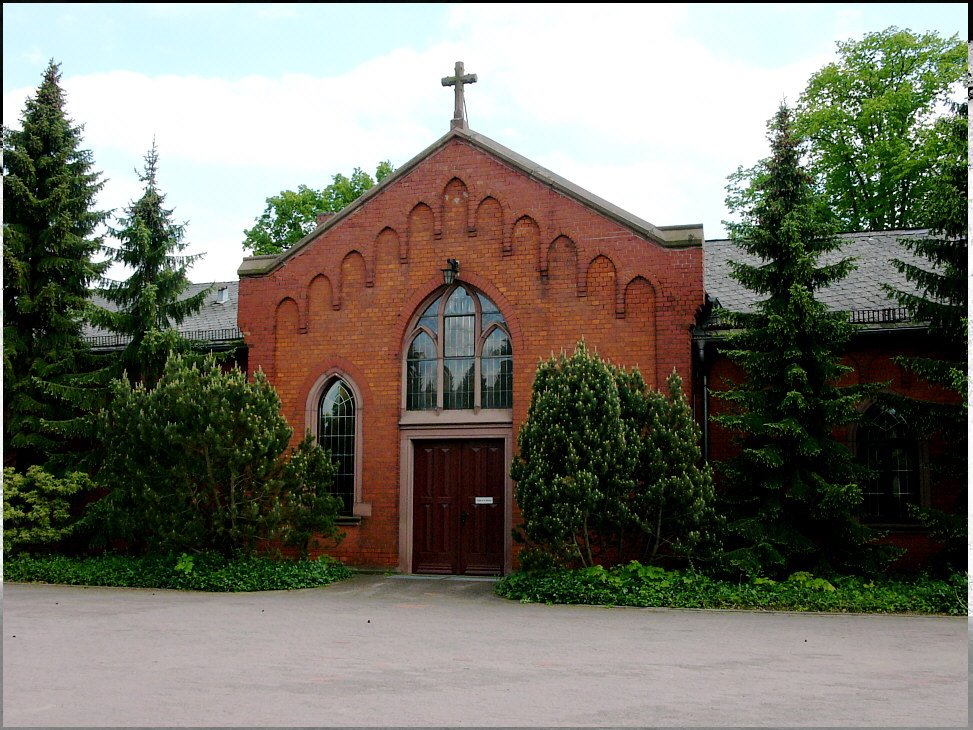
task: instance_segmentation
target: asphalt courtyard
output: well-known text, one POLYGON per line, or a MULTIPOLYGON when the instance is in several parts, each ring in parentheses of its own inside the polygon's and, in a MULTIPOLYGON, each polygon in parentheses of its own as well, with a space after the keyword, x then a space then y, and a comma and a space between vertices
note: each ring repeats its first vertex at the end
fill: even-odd
POLYGON ((491 580, 361 575, 326 588, 262 593, 229 594, 9 584, 3 586, 3 726, 353 727, 565 726, 844 727, 967 727, 969 627, 966 618, 844 615, 527 605, 495 597, 491 580))

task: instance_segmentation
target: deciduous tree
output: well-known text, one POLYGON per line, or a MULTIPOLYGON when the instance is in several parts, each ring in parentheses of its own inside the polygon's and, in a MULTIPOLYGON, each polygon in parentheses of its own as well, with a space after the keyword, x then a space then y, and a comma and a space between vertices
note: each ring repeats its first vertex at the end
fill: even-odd
POLYGON ((827 65, 812 76, 798 103, 794 123, 795 134, 809 141, 809 167, 845 231, 902 229, 924 227, 924 204, 934 183, 933 172, 938 160, 935 120, 943 115, 943 104, 957 91, 967 69, 966 44, 957 36, 942 38, 936 33, 917 33, 892 27, 880 32, 870 33, 860 39, 837 43, 839 59, 827 65))
POLYGON ((374 179, 360 168, 355 168, 350 177, 339 174, 334 175, 331 184, 319 191, 302 184, 297 191, 286 190, 266 200, 266 208, 253 227, 244 231, 244 249, 250 250, 255 255, 267 255, 280 253, 296 243, 315 228, 317 215, 324 213, 337 213, 392 173, 394 169, 390 162, 384 161, 377 166, 374 179))
POLYGON ((632 558, 708 560, 716 556, 720 529, 710 468, 702 462, 699 444, 700 433, 683 394, 681 380, 675 372, 667 380, 668 395, 648 388, 637 367, 630 370, 602 361, 596 353, 590 353, 582 340, 571 357, 562 354, 540 364, 536 373, 530 408, 519 435, 520 454, 515 458, 510 474, 517 482, 516 495, 524 520, 519 537, 528 547, 521 560, 528 568, 553 564, 586 566, 632 558))
POLYGON ((622 417, 629 422, 638 446, 638 465, 634 473, 636 485, 632 493, 625 497, 625 510, 638 532, 643 545, 642 560, 652 562, 664 558, 684 558, 695 564, 716 559, 719 548, 722 525, 716 510, 716 498, 711 467, 703 462, 700 445, 701 433, 684 394, 681 379, 674 370, 666 380, 666 393, 647 388, 639 372, 618 370, 616 376, 622 407, 622 417))

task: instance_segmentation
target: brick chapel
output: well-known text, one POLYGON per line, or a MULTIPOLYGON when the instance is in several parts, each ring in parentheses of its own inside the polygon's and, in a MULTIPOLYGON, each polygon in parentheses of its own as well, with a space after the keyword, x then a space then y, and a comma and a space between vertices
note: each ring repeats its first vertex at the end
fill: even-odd
POLYGON ((516 565, 511 533, 518 520, 509 471, 519 427, 526 417, 537 363, 584 340, 588 347, 619 366, 638 367, 650 386, 661 387, 673 369, 679 374, 705 427, 708 403, 703 377, 712 367, 713 338, 699 326, 713 287, 705 286, 702 224, 655 226, 586 191, 468 127, 463 102, 464 85, 477 80, 457 62, 455 75, 442 80, 454 89, 455 108, 450 131, 342 211, 320 221, 311 233, 280 255, 247 257, 240 266, 237 323, 245 342, 248 371, 263 370, 279 394, 296 443, 310 431, 340 464, 335 490, 344 502, 341 543, 321 548, 352 565, 414 573, 492 575, 509 573, 516 565))
POLYGON ((339 461, 338 491, 345 504, 344 540, 330 552, 352 563, 420 573, 500 574, 511 571, 515 508, 509 470, 519 426, 526 417, 537 363, 562 350, 570 353, 580 339, 615 363, 639 367, 649 384, 660 384, 674 368, 687 384, 691 378, 691 328, 703 298, 702 225, 657 227, 622 210, 468 128, 463 109, 463 85, 476 80, 457 64, 456 76, 442 80, 455 86, 455 113, 448 133, 283 254, 246 258, 240 269, 238 324, 247 342, 249 370, 263 369, 279 393, 296 442, 311 430, 339 461))

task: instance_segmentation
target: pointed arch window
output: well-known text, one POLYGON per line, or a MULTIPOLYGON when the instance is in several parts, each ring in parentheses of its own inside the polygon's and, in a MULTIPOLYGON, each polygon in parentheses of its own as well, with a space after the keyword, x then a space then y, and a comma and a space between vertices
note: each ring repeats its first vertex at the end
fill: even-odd
POLYGON ((512 405, 513 381, 513 357, 509 332, 501 312, 488 297, 466 285, 456 285, 445 289, 425 307, 410 331, 406 359, 406 390, 405 405, 407 410, 455 410, 510 409, 512 405))
POLYGON ((896 523, 909 523, 915 521, 909 514, 909 505, 921 505, 920 462, 920 451, 918 439, 910 430, 907 422, 895 409, 877 404, 868 409, 857 433, 857 446, 858 458, 872 470, 872 477, 862 483, 863 498, 862 519, 871 522, 896 523))
POLYGON ((318 432, 318 443, 329 452, 338 466, 332 492, 343 501, 342 514, 348 516, 353 514, 355 494, 356 438, 356 426, 357 410, 354 396, 345 382, 339 378, 329 384, 320 398, 318 432))

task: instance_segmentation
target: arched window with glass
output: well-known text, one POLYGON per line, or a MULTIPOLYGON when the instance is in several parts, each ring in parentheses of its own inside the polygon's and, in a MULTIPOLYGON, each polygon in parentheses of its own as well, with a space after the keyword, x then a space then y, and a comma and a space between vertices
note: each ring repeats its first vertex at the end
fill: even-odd
POLYGON ((893 408, 876 404, 869 408, 858 428, 856 439, 858 459, 871 469, 871 476, 862 482, 863 502, 861 513, 862 519, 871 522, 896 523, 907 523, 915 521, 909 514, 909 505, 921 505, 920 462, 920 451, 918 439, 910 429, 905 419, 893 408))
POLYGON ((353 513, 355 493, 356 441, 356 405, 354 395, 343 379, 337 378, 327 385, 321 398, 318 413, 318 441, 321 446, 330 452, 332 460, 338 465, 332 490, 333 494, 341 499, 343 504, 341 514, 350 517, 353 513))
POLYGON ((480 292, 466 285, 457 285, 446 289, 425 306, 410 332, 406 352, 406 409, 410 411, 449 410, 511 409, 512 405, 513 381, 513 357, 509 331, 502 314, 493 302, 480 292))

